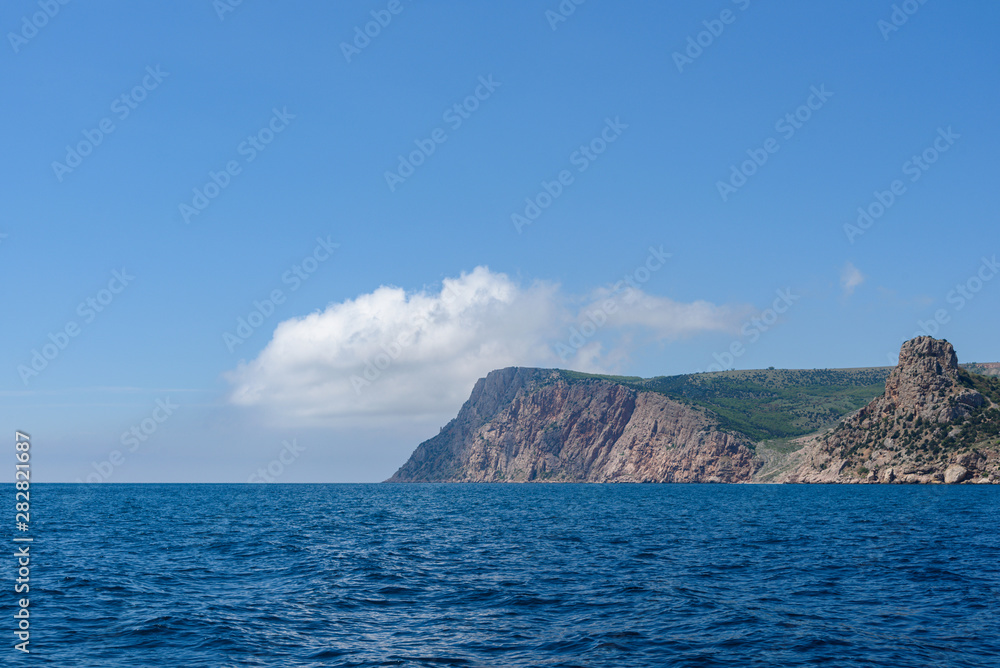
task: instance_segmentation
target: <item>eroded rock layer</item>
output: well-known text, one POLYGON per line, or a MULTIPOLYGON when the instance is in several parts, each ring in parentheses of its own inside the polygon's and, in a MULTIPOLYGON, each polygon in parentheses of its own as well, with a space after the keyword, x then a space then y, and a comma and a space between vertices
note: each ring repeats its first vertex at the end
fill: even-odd
POLYGON ((568 382, 556 372, 532 369, 510 368, 492 372, 478 383, 457 417, 437 436, 420 445, 409 460, 389 481, 469 481, 699 482, 703 481, 736 482, 751 480, 754 469, 752 443, 746 436, 720 431, 706 412, 651 392, 641 392, 610 381, 598 380, 568 382))

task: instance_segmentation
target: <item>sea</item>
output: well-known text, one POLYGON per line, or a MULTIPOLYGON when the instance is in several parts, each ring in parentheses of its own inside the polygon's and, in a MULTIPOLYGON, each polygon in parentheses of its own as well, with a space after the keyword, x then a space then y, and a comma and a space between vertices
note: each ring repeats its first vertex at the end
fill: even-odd
POLYGON ((854 666, 1000 667, 1000 486, 843 486, 647 484, 440 484, 82 485, 34 484, 31 488, 30 594, 14 594, 17 561, 9 555, 0 569, 5 646, 0 649, 0 665, 73 667, 398 666, 407 667, 854 666), (30 655, 15 649, 18 598, 30 598, 30 655))

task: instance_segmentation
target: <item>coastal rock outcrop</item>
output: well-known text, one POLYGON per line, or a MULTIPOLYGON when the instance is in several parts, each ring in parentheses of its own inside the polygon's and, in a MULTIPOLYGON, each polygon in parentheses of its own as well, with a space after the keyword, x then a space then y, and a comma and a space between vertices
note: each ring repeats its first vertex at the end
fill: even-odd
POLYGON ((834 431, 814 436, 792 457, 794 464, 785 475, 775 478, 779 482, 887 482, 948 483, 1000 479, 1000 411, 995 400, 999 399, 996 380, 972 374, 959 366, 957 356, 951 343, 925 336, 912 339, 902 345, 897 366, 887 379, 884 394, 841 422, 834 431), (992 394, 988 398, 980 389, 992 394))

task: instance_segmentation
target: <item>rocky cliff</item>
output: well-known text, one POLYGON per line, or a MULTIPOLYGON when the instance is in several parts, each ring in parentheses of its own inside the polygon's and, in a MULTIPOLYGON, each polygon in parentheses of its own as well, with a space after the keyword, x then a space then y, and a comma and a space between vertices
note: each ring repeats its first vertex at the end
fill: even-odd
MULTIPOLYGON (((731 371, 719 375, 717 385, 726 389, 726 396, 712 395, 713 405, 699 405, 696 400, 712 384, 713 374, 693 376, 683 382, 592 377, 556 370, 509 368, 496 371, 479 380, 459 414, 438 435, 419 445, 408 461, 390 478, 389 482, 526 482, 530 481, 639 482, 1000 482, 1000 379, 983 377, 960 368, 952 344, 921 336, 903 344, 898 364, 885 379, 884 391, 861 408, 826 429, 795 439, 760 439, 761 425, 740 416, 772 409, 777 402, 766 387, 756 404, 746 402, 748 384, 734 385, 731 371)), ((793 406, 795 420, 768 420, 767 424, 791 424, 805 415, 817 420, 846 413, 843 396, 824 395, 812 388, 812 394, 793 406), (817 397, 830 399, 840 410, 815 408, 817 397)), ((845 392, 865 391, 869 370, 848 370, 845 392)), ((776 374, 784 378, 793 372, 747 372, 759 388, 776 374)), ((802 386, 833 373, 824 370, 803 375, 802 386)))
POLYGON ((918 337, 903 344, 897 365, 886 382, 885 392, 859 411, 843 420, 833 431, 804 440, 804 447, 790 458, 790 471, 774 479, 787 482, 989 482, 1000 478, 1000 381, 973 373, 959 367, 953 344, 928 337, 918 337))
POLYGON ((492 372, 478 382, 459 414, 439 435, 421 444, 389 482, 581 481, 586 482, 737 482, 751 479, 755 466, 752 440, 743 435, 721 431, 706 412, 651 392, 641 392, 608 380, 569 381, 557 371, 511 368, 492 372))

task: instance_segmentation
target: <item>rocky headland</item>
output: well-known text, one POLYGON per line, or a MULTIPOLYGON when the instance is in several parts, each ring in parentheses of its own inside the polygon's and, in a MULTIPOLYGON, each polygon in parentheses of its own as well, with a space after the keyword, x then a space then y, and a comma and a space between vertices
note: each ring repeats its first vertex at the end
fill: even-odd
POLYGON ((730 482, 859 483, 1000 483, 1000 380, 960 367, 951 343, 920 336, 903 344, 897 367, 841 370, 723 372, 651 379, 594 376, 566 371, 512 367, 495 371, 480 379, 457 416, 436 436, 422 443, 388 482, 730 482))
POLYGON ((789 472, 778 479, 790 482, 842 482, 977 483, 998 481, 1000 450, 1000 383, 997 379, 976 374, 959 367, 953 344, 928 337, 919 337, 903 344, 898 364, 887 380, 884 393, 859 411, 843 419, 834 430, 804 440, 804 447, 791 459, 789 472))

